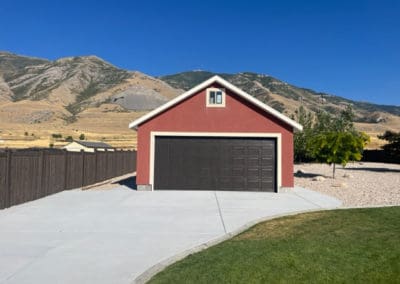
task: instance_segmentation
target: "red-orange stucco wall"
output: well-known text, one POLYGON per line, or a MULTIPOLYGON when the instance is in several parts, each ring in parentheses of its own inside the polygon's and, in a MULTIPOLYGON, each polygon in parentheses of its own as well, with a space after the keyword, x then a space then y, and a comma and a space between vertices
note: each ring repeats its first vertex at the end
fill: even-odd
MULTIPOLYGON (((283 187, 293 187, 294 183, 293 174, 293 128, 280 120, 262 110, 226 89, 226 105, 222 108, 218 108, 206 107, 206 88, 203 90, 142 124, 138 128, 137 159, 137 185, 143 185, 150 184, 149 179, 150 155, 150 131, 186 132, 218 132, 281 133, 282 150, 281 154, 282 158, 281 169, 283 187)), ((215 84, 208 87, 220 87, 215 84)))

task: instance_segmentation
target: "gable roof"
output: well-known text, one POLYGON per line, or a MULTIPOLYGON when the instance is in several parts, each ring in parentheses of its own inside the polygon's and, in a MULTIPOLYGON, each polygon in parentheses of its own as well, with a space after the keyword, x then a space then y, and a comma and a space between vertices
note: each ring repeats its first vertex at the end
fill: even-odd
POLYGON ((102 142, 89 141, 77 140, 72 141, 75 142, 83 146, 90 148, 106 148, 108 149, 113 148, 112 146, 106 143, 102 142))
POLYGON ((296 130, 300 131, 304 128, 300 124, 284 115, 278 111, 267 105, 235 86, 219 76, 216 75, 189 90, 157 108, 143 116, 135 120, 129 124, 129 128, 137 128, 141 124, 154 117, 164 111, 170 108, 189 97, 197 93, 208 86, 214 83, 217 83, 230 90, 241 97, 268 113, 291 126, 296 130))

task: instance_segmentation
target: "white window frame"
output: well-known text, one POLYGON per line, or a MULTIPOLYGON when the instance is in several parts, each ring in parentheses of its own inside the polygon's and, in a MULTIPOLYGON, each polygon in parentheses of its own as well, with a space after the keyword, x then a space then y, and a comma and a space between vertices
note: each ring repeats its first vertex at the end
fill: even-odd
POLYGON ((226 101, 226 97, 225 88, 207 88, 206 93, 206 106, 209 107, 225 107, 226 101), (210 93, 212 92, 222 92, 222 103, 220 104, 215 103, 213 104, 210 103, 210 93))

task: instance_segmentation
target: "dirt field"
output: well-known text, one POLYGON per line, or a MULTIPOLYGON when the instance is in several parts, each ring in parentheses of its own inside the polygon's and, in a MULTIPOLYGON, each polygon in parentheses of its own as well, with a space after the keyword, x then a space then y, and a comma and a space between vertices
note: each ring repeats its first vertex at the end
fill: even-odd
POLYGON ((88 109, 81 113, 77 122, 68 124, 61 119, 57 118, 41 123, 34 124, 14 122, 10 119, 8 120, 0 120, 0 148, 8 147, 13 148, 42 147, 48 147, 52 144, 57 148, 61 147, 66 144, 65 137, 70 136, 77 140, 83 132, 87 140, 99 141, 103 141, 117 148, 132 149, 136 149, 136 131, 128 129, 128 124, 138 117, 144 114, 140 112, 122 112, 118 113, 105 111, 101 112, 96 109, 88 109), (63 138, 59 139, 53 138, 51 134, 61 134, 63 138))

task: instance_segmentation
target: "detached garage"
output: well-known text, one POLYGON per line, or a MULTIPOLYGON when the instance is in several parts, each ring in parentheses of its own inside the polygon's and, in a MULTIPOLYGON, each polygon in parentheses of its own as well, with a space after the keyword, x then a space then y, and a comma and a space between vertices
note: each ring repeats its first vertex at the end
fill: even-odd
POLYGON ((128 126, 138 131, 137 180, 138 190, 213 190, 278 192, 282 187, 293 188, 293 131, 302 131, 302 126, 218 76, 211 78, 133 122, 128 126))

